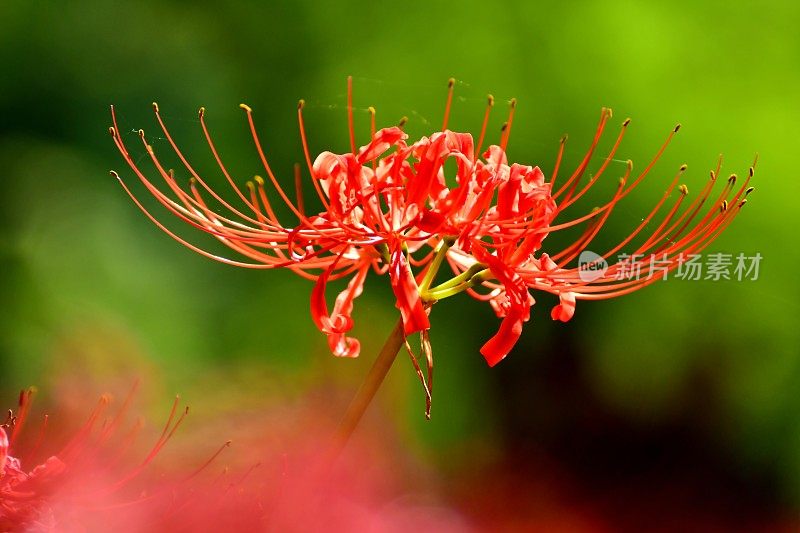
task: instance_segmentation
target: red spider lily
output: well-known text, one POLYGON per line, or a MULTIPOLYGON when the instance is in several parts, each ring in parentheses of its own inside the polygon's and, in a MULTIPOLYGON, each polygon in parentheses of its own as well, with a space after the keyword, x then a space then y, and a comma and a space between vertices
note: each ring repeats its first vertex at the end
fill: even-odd
MULTIPOLYGON (((689 190, 684 184, 678 187, 678 196, 656 227, 633 252, 596 275, 587 275, 580 265, 567 268, 588 246, 601 230, 615 206, 647 176, 681 125, 676 126, 653 160, 630 182, 633 164, 628 160, 628 168, 611 199, 588 214, 565 222, 555 223, 557 217, 596 184, 614 155, 629 123, 629 119, 623 122, 622 129, 611 151, 599 169, 580 190, 578 186, 611 113, 604 108, 594 140, 582 163, 564 184, 556 189, 555 184, 566 138, 562 142, 548 189, 546 209, 538 205, 527 213, 545 213, 540 221, 518 229, 516 223, 497 222, 497 234, 489 234, 490 239, 471 239, 470 248, 454 246, 447 251, 447 259, 456 277, 432 291, 445 296, 464 290, 479 300, 488 300, 498 316, 504 319, 500 331, 480 350, 492 366, 505 357, 520 335, 522 323, 528 320, 530 306, 535 302, 527 290, 532 289, 556 294, 561 301, 551 311, 552 319, 566 322, 572 318, 577 299, 596 300, 627 294, 661 279, 669 272, 679 267, 687 257, 703 250, 732 222, 746 202, 746 196, 754 189, 748 185, 754 173, 754 163, 742 185, 736 190, 737 176, 731 175, 715 202, 700 216, 719 174, 721 159, 700 195, 681 212, 689 190), (535 253, 548 233, 569 228, 587 222, 584 233, 568 247, 552 255, 535 253), (636 269, 637 277, 623 275, 626 269, 636 269), (474 290, 479 286, 490 290, 482 294, 474 290)), ((604 254, 593 259, 596 265, 615 255, 644 231, 671 196, 686 169, 683 165, 659 201, 633 232, 604 254)), ((498 192, 498 206, 500 210, 502 192, 498 192)), ((507 172, 513 173, 514 165, 507 172)))
MULTIPOLYGON (((556 184, 566 139, 562 140, 555 166, 548 182, 540 168, 508 163, 506 154, 516 103, 513 99, 499 143, 482 150, 493 100, 490 96, 477 144, 471 135, 447 129, 454 84, 451 79, 442 129, 409 145, 401 126, 376 130, 373 107, 371 141, 358 149, 353 125, 352 84, 348 81, 349 154, 322 153, 312 162, 303 121, 303 100, 298 107, 299 128, 307 165, 322 211, 308 215, 301 192, 299 167, 295 171, 296 201, 291 200, 273 174, 256 132, 251 108, 242 104, 259 157, 274 191, 297 219, 288 224, 280 222, 269 200, 266 182, 257 176, 247 184, 247 193, 237 186, 219 156, 200 109, 201 125, 215 160, 244 208, 235 207, 210 188, 183 156, 164 124, 157 105, 153 106, 162 132, 191 177, 188 190, 179 187, 172 171, 164 168, 140 129, 139 134, 148 155, 167 187, 166 192, 146 178, 124 144, 115 118, 110 132, 123 157, 151 194, 178 218, 211 235, 249 261, 221 257, 189 243, 159 222, 121 181, 127 193, 153 222, 177 241, 206 256, 225 263, 252 268, 288 268, 316 282, 311 299, 312 316, 317 327, 328 335, 330 348, 336 356, 357 357, 359 341, 346 336, 353 326, 351 313, 369 269, 388 274, 407 336, 422 331, 426 356, 430 305, 464 290, 477 299, 488 301, 503 320, 498 332, 480 350, 491 366, 505 357, 517 341, 534 302, 530 289, 556 294, 561 302, 552 311, 553 319, 567 321, 573 316, 576 299, 600 299, 625 294, 654 282, 653 276, 633 280, 617 279, 624 264, 614 264, 597 278, 585 282, 579 267, 567 267, 594 239, 617 204, 634 190, 650 172, 677 130, 677 126, 645 170, 633 178, 631 162, 612 198, 588 214, 559 223, 555 220, 602 178, 619 147, 630 120, 626 120, 610 152, 593 176, 580 185, 612 113, 604 108, 594 139, 580 165, 563 184, 556 184), (588 227, 573 244, 554 254, 540 252, 547 234, 583 224, 588 227), (328 281, 350 276, 347 288, 338 295, 332 312, 327 306, 325 291, 328 281), (455 277, 434 286, 434 281, 446 260, 455 277), (448 183, 444 164, 455 161, 455 179, 448 183), (205 195, 213 197, 218 207, 210 207, 205 195)), ((660 257, 660 271, 677 268, 686 254, 699 252, 730 224, 744 203, 752 171, 739 190, 735 189, 733 177, 708 212, 700 216, 720 169, 689 207, 680 213, 688 189, 681 184, 679 197, 632 256, 640 258, 660 257)), ((638 228, 604 256, 618 252, 644 231, 673 193, 684 166, 656 205, 638 228)))
POLYGON ((62 449, 32 468, 25 464, 35 459, 46 440, 49 419, 46 415, 35 439, 19 440, 23 428, 28 422, 34 390, 29 389, 21 392, 16 414, 10 411, 6 423, 0 426, 0 529, 5 530, 82 530, 89 523, 106 520, 109 513, 118 513, 124 509, 130 509, 140 517, 152 513, 154 506, 160 512, 174 502, 172 492, 178 485, 159 484, 144 495, 130 497, 121 495, 155 458, 172 437, 188 412, 188 408, 179 413, 179 399, 175 400, 168 419, 159 438, 144 457, 131 466, 127 463, 126 455, 142 425, 141 420, 122 436, 118 434, 133 395, 129 395, 117 414, 111 417, 105 415, 111 399, 104 394, 86 421, 62 449))

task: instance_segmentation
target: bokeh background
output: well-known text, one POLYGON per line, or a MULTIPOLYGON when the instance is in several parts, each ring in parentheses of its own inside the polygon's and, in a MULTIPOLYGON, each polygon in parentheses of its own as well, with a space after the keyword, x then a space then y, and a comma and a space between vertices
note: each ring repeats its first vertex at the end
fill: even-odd
POLYGON ((156 99, 177 141, 212 183, 222 183, 202 138, 196 113, 201 104, 233 174, 244 180, 260 170, 238 103, 251 104, 273 167, 290 185, 292 164, 302 158, 295 117, 296 101, 304 97, 312 151, 347 151, 345 78, 355 77, 356 122, 362 142, 368 130, 367 105, 377 107, 379 124, 392 125, 405 115, 412 138, 439 128, 448 77, 458 79, 451 127, 476 132, 488 92, 499 100, 491 128, 498 135, 508 98, 520 100, 509 149, 511 160, 552 168, 560 136, 570 133, 566 166, 576 165, 590 142, 601 106, 614 108, 614 125, 632 116, 630 132, 609 171, 621 175, 628 157, 641 169, 677 121, 684 126, 650 179, 613 217, 598 249, 618 240, 637 225, 679 165, 687 162, 689 191, 698 192, 721 152, 725 155, 723 174, 745 174, 757 151, 756 192, 742 215, 712 250, 764 256, 758 281, 670 281, 613 301, 580 304, 570 324, 553 323, 548 316, 552 301, 542 296, 514 353, 490 370, 477 351, 499 324, 488 306, 460 297, 438 304, 432 314, 436 378, 432 421, 424 421, 422 395, 409 361, 399 358, 361 431, 387 434, 397 465, 413 465, 428 491, 474 527, 588 531, 790 529, 800 521, 800 346, 796 174, 800 117, 800 8, 795 2, 460 2, 456 3, 286 2, 30 2, 6 0, 0 8, 0 314, 0 392, 10 407, 20 386, 38 384, 46 405, 89 404, 96 391, 123 391, 140 376, 157 411, 172 392, 180 391, 197 413, 185 433, 227 438, 260 413, 293 406, 323 405, 336 418, 396 319, 386 279, 371 279, 356 306, 354 332, 363 342, 359 360, 335 360, 308 315, 311 284, 286 272, 253 272, 215 264, 178 246, 141 215, 107 171, 113 168, 134 182, 108 135, 110 103, 117 105, 122 130, 138 159, 145 156, 134 131, 144 127, 157 153, 169 153, 149 107, 156 99))

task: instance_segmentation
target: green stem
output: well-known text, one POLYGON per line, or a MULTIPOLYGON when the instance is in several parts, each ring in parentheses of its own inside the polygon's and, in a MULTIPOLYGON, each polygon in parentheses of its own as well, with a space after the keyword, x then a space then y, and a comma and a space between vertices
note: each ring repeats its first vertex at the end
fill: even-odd
POLYGON ((449 288, 463 283, 470 280, 474 275, 487 268, 483 263, 477 263, 468 268, 467 270, 445 282, 429 290, 434 292, 449 288))
POLYGON ((377 357, 346 411, 335 433, 329 452, 329 463, 333 463, 344 448, 381 385, 396 357, 404 343, 405 338, 402 317, 390 333, 377 357))
POLYGON ((424 294, 428 289, 433 281, 450 247, 451 247, 455 239, 447 237, 443 239, 442 238, 435 256, 430 264, 428 269, 419 286, 419 290, 420 294, 424 294))
POLYGON ((491 276, 489 269, 483 269, 475 273, 465 280, 457 284, 453 284, 448 282, 426 292, 426 296, 434 301, 441 300, 477 286, 491 276))

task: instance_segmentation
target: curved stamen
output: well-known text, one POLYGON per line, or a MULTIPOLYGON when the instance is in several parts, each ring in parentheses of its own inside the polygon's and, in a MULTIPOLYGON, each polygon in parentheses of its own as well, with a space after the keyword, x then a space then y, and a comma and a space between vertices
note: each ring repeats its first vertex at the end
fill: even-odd
POLYGON ((516 98, 512 98, 509 102, 509 114, 508 118, 503 127, 502 132, 501 141, 500 145, 501 151, 505 153, 508 143, 516 107, 517 102, 516 98))
POLYGON ((455 78, 450 78, 448 82, 448 91, 444 114, 443 122, 442 126, 441 131, 446 131, 450 115, 451 107, 453 96, 455 82, 455 78))
POLYGON ((487 103, 477 144, 475 150, 473 158, 473 165, 477 158, 481 156, 481 149, 483 145, 490 115, 491 110, 494 105, 494 98, 490 93, 487 97, 487 103))

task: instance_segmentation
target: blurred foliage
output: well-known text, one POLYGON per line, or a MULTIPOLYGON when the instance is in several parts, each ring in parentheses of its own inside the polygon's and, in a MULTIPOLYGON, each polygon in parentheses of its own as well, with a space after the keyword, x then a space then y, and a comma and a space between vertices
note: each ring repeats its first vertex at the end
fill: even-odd
MULTIPOLYGON (((764 255, 760 279, 753 282, 668 282, 612 302, 581 303, 571 324, 550 323, 549 299, 542 295, 517 350, 497 368, 488 370, 477 350, 498 324, 488 307, 464 299, 434 308, 432 337, 437 364, 433 422, 423 422, 421 392, 408 362, 399 358, 381 400, 414 450, 449 469, 502 452, 503 440, 546 445, 591 403, 636 427, 688 426, 746 479, 768 479, 778 487, 778 500, 800 502, 800 328, 798 324, 798 181, 792 178, 800 120, 800 7, 792 2, 674 2, 657 4, 622 1, 460 3, 274 2, 132 2, 37 3, 7 0, 0 9, 0 153, 0 205, 3 319, 0 323, 0 382, 5 390, 49 380, 48 371, 70 369, 77 352, 108 352, 86 364, 86 373, 123 371, 131 353, 148 362, 166 383, 190 396, 210 394, 205 376, 239 365, 304 390, 322 381, 354 389, 395 318, 386 280, 371 280, 356 307, 356 334, 362 338, 365 355, 355 361, 333 360, 307 313, 310 284, 285 272, 249 272, 211 263, 174 244, 141 216, 107 172, 110 167, 133 180, 107 135, 109 103, 114 103, 135 154, 145 156, 135 131, 143 127, 160 155, 170 151, 149 110, 156 99, 178 142, 213 183, 222 183, 203 142, 195 110, 204 105, 219 146, 234 175, 248 178, 259 168, 238 103, 251 104, 274 168, 289 182, 292 164, 302 157, 295 119, 295 101, 305 97, 312 150, 346 150, 345 76, 354 75, 357 125, 363 142, 368 128, 367 106, 376 105, 380 124, 393 124, 405 114, 412 137, 428 133, 440 123, 447 78, 459 79, 451 128, 476 131, 488 91, 502 103, 514 95, 520 101, 509 148, 511 159, 552 169, 559 137, 569 131, 567 166, 577 164, 591 138, 601 105, 615 108, 614 124, 633 116, 631 130, 610 169, 621 175, 628 157, 642 169, 677 120, 684 126, 648 183, 622 206, 596 246, 602 249, 635 228, 679 165, 688 162, 687 185, 697 193, 720 152, 725 154, 723 173, 745 174, 757 150, 760 155, 751 203, 712 250, 764 255), (539 372, 563 359, 573 362, 580 392, 550 389, 539 372)), ((221 371, 216 394, 251 385, 221 371)), ((497 132, 506 112, 498 105, 491 126, 497 132)))

